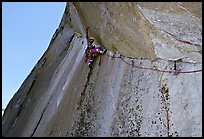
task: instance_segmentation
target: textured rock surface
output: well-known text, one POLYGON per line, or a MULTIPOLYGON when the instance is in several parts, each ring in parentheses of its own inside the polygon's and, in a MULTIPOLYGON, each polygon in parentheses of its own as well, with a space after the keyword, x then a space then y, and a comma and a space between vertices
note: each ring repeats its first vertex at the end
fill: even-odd
POLYGON ((75 3, 76 8, 81 18, 84 25, 91 27, 91 33, 97 40, 101 44, 111 51, 117 51, 122 54, 126 56, 132 57, 153 59, 160 58, 168 60, 173 59, 171 60, 179 59, 184 57, 190 61, 190 59, 197 61, 201 60, 201 53, 193 53, 196 52, 201 51, 202 35, 202 11, 202 7, 201 3, 174 3, 176 2, 169 3, 163 2, 165 3, 141 3, 119 2, 117 3, 75 3), (194 45, 191 45, 177 41, 177 40, 181 40, 190 42, 194 45))
POLYGON ((202 136, 202 72, 190 73, 186 74, 182 73, 178 74, 139 69, 129 65, 127 63, 143 67, 165 70, 173 70, 175 66, 174 60, 177 60, 177 70, 184 71, 202 69, 202 21, 201 3, 73 3, 68 3, 61 22, 53 37, 47 50, 31 72, 18 91, 10 101, 4 113, 2 120, 2 135, 5 136, 153 136, 157 137, 162 136, 202 136), (117 58, 112 58, 105 55, 102 58, 102 64, 98 66, 98 58, 92 71, 88 67, 84 62, 84 52, 87 42, 85 36, 85 26, 91 26, 91 35, 96 39, 96 43, 102 45, 109 50, 107 54, 118 53, 128 57, 123 59, 117 58))

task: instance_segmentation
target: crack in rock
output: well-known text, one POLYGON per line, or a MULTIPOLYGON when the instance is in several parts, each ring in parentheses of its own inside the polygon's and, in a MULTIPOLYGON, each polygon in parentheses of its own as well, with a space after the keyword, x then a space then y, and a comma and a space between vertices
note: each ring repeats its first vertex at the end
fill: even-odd
POLYGON ((78 102, 78 106, 77 109, 79 109, 79 107, 80 107, 82 102, 83 102, 85 96, 85 92, 87 87, 89 83, 90 78, 92 74, 92 70, 91 68, 88 74, 86 82, 84 86, 84 88, 81 94, 81 96, 78 102))
POLYGON ((43 110, 43 112, 41 114, 40 118, 37 123, 37 124, 34 129, 30 137, 34 137, 33 136, 35 133, 41 121, 45 111, 47 108, 51 100, 52 96, 51 95, 50 99, 47 104, 43 110))

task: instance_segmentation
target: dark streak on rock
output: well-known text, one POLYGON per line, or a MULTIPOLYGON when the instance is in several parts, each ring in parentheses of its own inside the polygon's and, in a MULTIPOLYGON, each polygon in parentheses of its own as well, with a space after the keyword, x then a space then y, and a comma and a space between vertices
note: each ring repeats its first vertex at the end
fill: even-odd
POLYGON ((59 32, 59 29, 56 29, 54 34, 51 40, 50 44, 52 44, 56 38, 59 32))
POLYGON ((169 118, 170 120, 169 115, 169 109, 167 105, 168 104, 170 103, 167 103, 168 99, 168 95, 169 97, 168 93, 168 91, 169 93, 168 88, 166 84, 162 87, 161 91, 162 95, 162 98, 164 102, 164 108, 166 112, 167 124, 167 134, 169 138, 170 136, 170 127, 169 118))
POLYGON ((42 119, 43 115, 49 104, 51 100, 52 96, 51 96, 47 104, 43 110, 43 112, 41 114, 40 118, 37 123, 37 124, 32 133, 30 137, 34 137, 33 136, 37 129, 42 119))
POLYGON ((73 34, 70 39, 69 41, 69 45, 71 43, 75 35, 76 34, 73 34))
POLYGON ((47 59, 45 57, 41 65, 42 68, 45 64, 47 59))
POLYGON ((65 136, 67 136, 68 135, 68 131, 67 131, 65 136))
POLYGON ((69 48, 72 41, 75 35, 74 33, 66 43, 66 45, 64 49, 63 48, 62 52, 60 52, 59 56, 60 58, 63 54, 63 57, 67 52, 68 48, 69 48))
POLYGON ((33 80, 27 92, 28 95, 33 86, 36 81, 38 75, 36 75, 33 80))
POLYGON ((52 130, 49 135, 51 135, 53 132, 53 130, 52 130))
POLYGON ((92 74, 92 70, 91 68, 88 74, 86 82, 84 86, 84 88, 81 94, 81 96, 78 102, 78 106, 77 108, 78 110, 81 105, 81 103, 82 103, 85 96, 85 92, 87 87, 89 83, 90 78, 92 74))

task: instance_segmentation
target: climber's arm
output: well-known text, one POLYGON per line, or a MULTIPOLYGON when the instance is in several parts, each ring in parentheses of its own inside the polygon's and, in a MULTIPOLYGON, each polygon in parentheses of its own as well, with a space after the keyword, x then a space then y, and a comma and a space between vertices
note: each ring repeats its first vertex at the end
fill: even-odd
POLYGON ((86 37, 88 45, 89 48, 91 45, 90 41, 89 40, 88 31, 89 27, 87 27, 86 30, 86 37))
POLYGON ((86 36, 87 40, 89 40, 88 31, 89 27, 87 27, 86 30, 86 36))

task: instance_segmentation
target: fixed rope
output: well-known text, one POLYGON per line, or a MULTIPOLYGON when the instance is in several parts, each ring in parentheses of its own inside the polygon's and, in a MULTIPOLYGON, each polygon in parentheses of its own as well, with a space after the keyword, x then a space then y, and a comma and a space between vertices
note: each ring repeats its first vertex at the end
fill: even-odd
MULTIPOLYGON (((120 54, 118 57, 114 57, 114 53, 113 56, 107 55, 107 53, 103 53, 107 56, 113 58, 119 58, 125 63, 130 66, 137 68, 146 70, 150 70, 158 72, 174 73, 177 74, 184 74, 191 73, 202 72, 202 69, 197 70, 185 71, 179 71, 175 69, 176 70, 163 70, 151 68, 142 67, 131 64, 124 60, 122 57, 125 57, 120 54)), ((88 37, 88 31, 86 31, 87 33, 87 39, 88 37)), ((101 47, 103 46, 98 45, 101 47)), ((89 28, 88 26, 87 30, 89 28)), ((186 40, 185 42, 187 43, 186 40)), ((181 41, 180 39, 179 41, 181 41)))
POLYGON ((114 55, 112 56, 108 55, 105 53, 106 56, 113 58, 119 58, 125 63, 130 66, 137 68, 146 70, 150 70, 158 72, 165 72, 169 73, 182 74, 191 73, 202 72, 202 69, 198 70, 184 71, 169 70, 163 70, 151 68, 147 68, 134 65, 129 63, 122 58, 123 57, 125 57, 121 55, 117 57, 114 57, 114 55))

